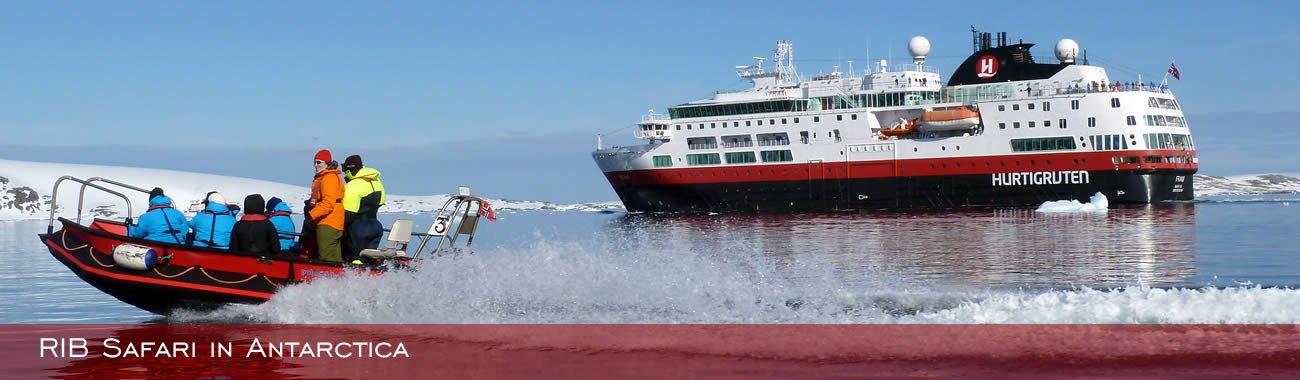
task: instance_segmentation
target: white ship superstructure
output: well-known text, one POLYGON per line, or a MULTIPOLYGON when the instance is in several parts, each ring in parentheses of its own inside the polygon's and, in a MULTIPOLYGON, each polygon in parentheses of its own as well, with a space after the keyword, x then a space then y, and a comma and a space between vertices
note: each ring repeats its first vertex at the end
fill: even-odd
POLYGON ((1081 199, 1100 191, 1116 203, 1192 200, 1192 176, 1197 167, 1194 144, 1179 104, 1166 86, 1114 81, 1103 68, 1078 62, 1079 45, 1066 38, 1056 44, 1057 64, 1035 63, 1026 43, 1008 45, 1004 34, 974 33, 975 52, 943 84, 939 71, 925 63, 931 45, 921 36, 909 41, 912 64, 891 66, 883 60, 864 75, 845 75, 839 71, 804 79, 793 68, 793 44, 779 42, 769 71, 760 57, 754 65, 737 66, 738 74, 754 83, 752 87, 670 107, 667 117, 651 113, 638 124, 637 136, 647 142, 641 145, 597 149, 593 157, 629 210, 683 212, 736 211, 749 212, 1018 205, 1035 205, 1045 200, 1081 199))

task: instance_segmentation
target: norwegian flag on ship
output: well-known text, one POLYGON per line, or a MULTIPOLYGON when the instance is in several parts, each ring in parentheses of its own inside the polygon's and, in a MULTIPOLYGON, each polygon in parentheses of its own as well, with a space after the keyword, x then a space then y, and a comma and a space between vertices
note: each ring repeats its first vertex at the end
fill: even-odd
POLYGON ((1178 69, 1175 64, 1171 62, 1171 64, 1168 70, 1169 75, 1170 74, 1176 79, 1180 80, 1180 73, 1178 69))
POLYGON ((494 211, 490 205, 488 201, 482 201, 480 207, 478 214, 487 218, 491 222, 495 223, 497 219, 494 211))

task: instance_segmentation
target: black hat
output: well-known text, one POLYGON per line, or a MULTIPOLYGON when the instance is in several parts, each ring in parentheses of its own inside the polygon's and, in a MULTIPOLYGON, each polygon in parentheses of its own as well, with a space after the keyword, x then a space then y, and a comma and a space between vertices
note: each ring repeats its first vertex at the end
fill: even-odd
POLYGON ((269 213, 275 210, 276 207, 284 201, 277 197, 273 197, 266 201, 266 212, 269 213))
POLYGON ((351 155, 346 158, 343 165, 344 170, 354 174, 356 173, 356 171, 363 167, 362 158, 358 155, 351 155))
POLYGON ((149 198, 150 200, 154 198, 155 197, 164 195, 164 190, 159 187, 154 187, 149 193, 149 198))
POLYGON ((245 213, 250 215, 257 214, 265 214, 265 202, 263 198, 260 194, 252 194, 245 197, 243 205, 245 213))

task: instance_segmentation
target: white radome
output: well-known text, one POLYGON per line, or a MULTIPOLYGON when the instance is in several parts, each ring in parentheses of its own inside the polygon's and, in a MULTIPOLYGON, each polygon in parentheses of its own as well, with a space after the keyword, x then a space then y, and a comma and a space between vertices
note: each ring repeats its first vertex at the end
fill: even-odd
POLYGON ((1066 38, 1059 41, 1058 42, 1055 47, 1055 56, 1063 63, 1074 63, 1079 50, 1079 44, 1072 39, 1066 38))
POLYGON ((931 45, 927 38, 920 36, 915 36, 908 42, 908 50, 911 55, 916 58, 925 58, 930 53, 931 45))

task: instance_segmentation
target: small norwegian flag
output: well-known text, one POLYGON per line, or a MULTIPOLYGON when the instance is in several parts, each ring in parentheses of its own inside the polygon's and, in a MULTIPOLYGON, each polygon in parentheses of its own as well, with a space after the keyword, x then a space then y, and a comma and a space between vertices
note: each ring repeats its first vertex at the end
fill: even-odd
POLYGON ((1178 69, 1174 63, 1171 63, 1171 64, 1168 70, 1168 73, 1172 75, 1175 79, 1180 80, 1180 73, 1178 69))
POLYGON ((497 219, 494 211, 490 205, 488 201, 482 201, 480 207, 479 211, 479 215, 486 217, 489 221, 495 223, 497 219))

